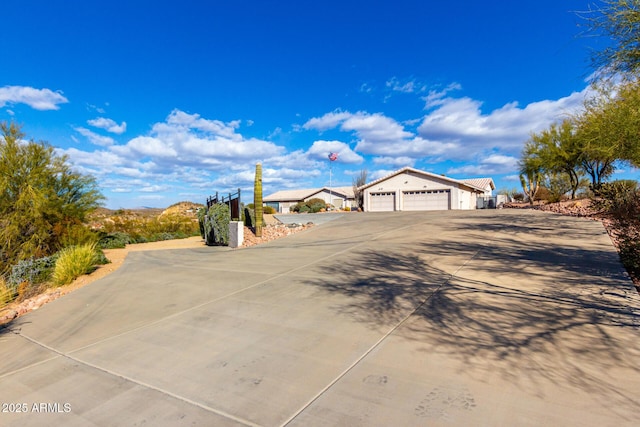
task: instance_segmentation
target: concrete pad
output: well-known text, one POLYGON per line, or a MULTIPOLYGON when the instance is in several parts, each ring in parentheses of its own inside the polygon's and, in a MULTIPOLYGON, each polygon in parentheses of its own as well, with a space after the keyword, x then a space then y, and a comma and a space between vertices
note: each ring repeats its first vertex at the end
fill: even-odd
POLYGON ((38 425, 133 425, 145 422, 156 425, 480 425, 633 425, 639 409, 640 373, 633 363, 639 359, 640 301, 600 223, 534 212, 471 211, 351 214, 266 245, 236 250, 205 248, 133 253, 116 273, 25 316, 0 333, 2 368, 2 401, 70 403, 72 411, 44 419, 35 413, 0 415, 0 424, 38 425))

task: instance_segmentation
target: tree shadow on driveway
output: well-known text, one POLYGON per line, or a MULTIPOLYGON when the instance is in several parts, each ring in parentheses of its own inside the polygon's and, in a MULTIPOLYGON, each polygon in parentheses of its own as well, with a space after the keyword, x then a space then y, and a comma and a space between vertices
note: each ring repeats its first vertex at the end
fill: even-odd
POLYGON ((542 397, 551 385, 572 392, 580 390, 610 406, 612 412, 620 409, 640 411, 640 401, 632 389, 640 384, 640 372, 636 369, 640 355, 640 299, 622 270, 614 252, 591 247, 556 246, 532 241, 525 246, 515 237, 505 234, 493 242, 450 242, 433 239, 428 243, 419 243, 401 250, 359 251, 331 266, 331 277, 311 280, 311 284, 325 291, 349 297, 347 302, 334 306, 337 312, 378 330, 389 328, 406 319, 394 332, 394 336, 413 342, 417 351, 441 354, 458 362, 459 370, 479 381, 488 382, 496 375, 532 395, 542 397), (463 254, 469 259, 455 271, 443 260, 463 254))

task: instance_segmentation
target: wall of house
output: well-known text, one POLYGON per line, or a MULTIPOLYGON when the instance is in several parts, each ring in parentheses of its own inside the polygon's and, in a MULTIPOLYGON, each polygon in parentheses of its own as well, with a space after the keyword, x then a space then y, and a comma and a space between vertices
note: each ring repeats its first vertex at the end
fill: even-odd
MULTIPOLYGON (((464 209, 462 210, 472 209, 476 209, 477 205, 477 201, 478 193, 468 190, 470 189, 460 188, 457 193, 457 203, 458 209, 464 209)), ((452 209, 454 209, 453 204, 452 200, 452 209)))
POLYGON ((344 207, 346 201, 344 197, 340 195, 335 193, 331 193, 326 190, 314 194, 306 198, 305 201, 315 198, 319 198, 323 200, 328 204, 330 203, 337 208, 340 209, 344 207))
POLYGON ((290 207, 291 207, 297 204, 297 202, 293 201, 287 201, 283 202, 279 202, 279 210, 278 208, 279 213, 289 213, 290 211, 290 207))
MULTIPOLYGON (((408 171, 407 172, 397 175, 370 187, 364 191, 365 197, 365 201, 371 201, 370 193, 389 192, 396 192, 395 203, 395 211, 400 210, 401 199, 403 191, 440 190, 450 190, 451 197, 450 204, 450 209, 461 209, 460 204, 460 200, 464 200, 464 205, 463 209, 469 209, 470 198, 468 194, 460 196, 458 185, 445 180, 441 180, 436 177, 427 177, 408 171)), ((365 210, 369 210, 371 206, 365 206, 365 210)))

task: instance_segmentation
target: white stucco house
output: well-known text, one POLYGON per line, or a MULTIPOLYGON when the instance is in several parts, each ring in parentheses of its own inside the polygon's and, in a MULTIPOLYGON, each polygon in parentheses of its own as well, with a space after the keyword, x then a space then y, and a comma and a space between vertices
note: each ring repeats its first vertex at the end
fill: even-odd
POLYGON ((364 210, 370 212, 395 211, 438 210, 477 209, 478 205, 478 198, 491 196, 495 186, 491 178, 479 178, 459 180, 423 171, 410 167, 405 167, 386 176, 359 187, 364 197, 364 210))
POLYGON ((309 200, 315 198, 323 199, 327 204, 331 204, 338 209, 342 209, 346 207, 351 207, 355 205, 354 191, 352 187, 323 187, 322 188, 295 190, 282 190, 269 195, 263 198, 264 205, 273 207, 278 213, 289 213, 289 208, 300 202, 309 200))

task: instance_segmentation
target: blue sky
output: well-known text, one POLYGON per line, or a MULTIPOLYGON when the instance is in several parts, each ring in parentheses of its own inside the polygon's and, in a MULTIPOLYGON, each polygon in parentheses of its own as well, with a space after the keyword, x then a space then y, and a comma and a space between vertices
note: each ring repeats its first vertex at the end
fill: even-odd
POLYGON ((0 37, 3 59, 0 69, 0 120, 19 122, 30 139, 49 141, 81 171, 96 176, 110 208, 148 206, 163 207, 185 199, 202 203, 209 194, 242 188, 250 203, 256 162, 263 163, 265 195, 282 189, 322 187, 329 184, 328 152, 340 154, 332 169, 332 185, 351 185, 353 176, 366 168, 372 180, 407 165, 456 178, 492 177, 498 188, 518 188, 517 159, 527 137, 579 108, 588 89, 590 51, 606 41, 582 36, 584 22, 575 12, 587 10, 591 0, 544 0, 520 2, 509 0, 440 2, 419 0, 369 1, 161 1, 58 1, 10 0, 3 2, 3 25, 0 37))

